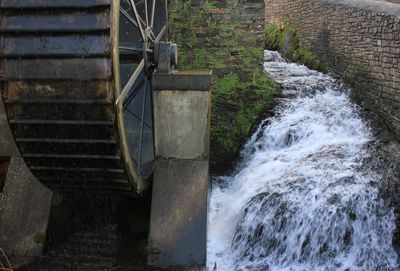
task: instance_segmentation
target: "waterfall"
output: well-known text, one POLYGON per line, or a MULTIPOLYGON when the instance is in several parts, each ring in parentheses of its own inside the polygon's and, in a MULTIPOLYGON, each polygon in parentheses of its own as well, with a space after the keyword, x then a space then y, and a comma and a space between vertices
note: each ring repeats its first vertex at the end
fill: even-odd
POLYGON ((361 110, 350 99, 350 90, 338 80, 300 65, 288 63, 276 52, 266 51, 264 68, 268 75, 282 85, 283 97, 273 116, 264 120, 242 151, 242 162, 232 175, 214 178, 210 202, 208 234, 208 270, 229 271, 235 270, 252 271, 337 271, 399 270, 397 254, 392 246, 392 238, 395 227, 393 210, 379 197, 379 185, 385 179, 368 164, 374 157, 370 147, 374 141, 373 133, 367 122, 360 117, 361 110))

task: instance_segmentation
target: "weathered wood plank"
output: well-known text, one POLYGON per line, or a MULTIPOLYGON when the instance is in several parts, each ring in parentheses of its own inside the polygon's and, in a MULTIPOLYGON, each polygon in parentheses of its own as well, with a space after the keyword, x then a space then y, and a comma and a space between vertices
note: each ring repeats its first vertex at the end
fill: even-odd
POLYGON ((41 177, 48 177, 46 178, 57 176, 69 177, 78 178, 82 178, 86 177, 89 178, 101 177, 113 179, 121 179, 125 178, 125 174, 124 170, 120 169, 100 168, 83 168, 73 167, 69 168, 65 167, 38 167, 34 166, 30 168, 33 173, 40 178, 41 177))
POLYGON ((35 12, 28 13, 24 12, 15 12, 13 13, 5 12, 0 24, 0 32, 35 32, 33 33, 41 32, 68 32, 97 31, 110 29, 110 15, 109 11, 104 11, 102 12, 93 13, 83 12, 72 12, 68 13, 60 12, 43 12, 39 14, 35 12))
POLYGON ((115 140, 106 140, 108 139, 101 140, 81 139, 61 139, 41 138, 18 138, 17 137, 16 142, 21 143, 53 143, 80 144, 115 144, 119 143, 115 140))
POLYGON ((115 184, 124 185, 128 185, 128 180, 126 179, 112 179, 112 180, 105 178, 100 177, 94 178, 84 178, 86 179, 78 178, 73 178, 73 179, 61 176, 53 177, 55 176, 51 177, 42 177, 41 180, 51 182, 55 182, 56 180, 60 182, 66 182, 72 185, 75 184, 82 184, 95 183, 108 185, 110 182, 115 184))
POLYGON ((113 120, 115 115, 114 108, 112 104, 15 104, 12 106, 8 106, 7 111, 8 109, 9 119, 13 120, 22 119, 30 119, 67 120, 79 119, 80 120, 92 120, 96 121, 105 120, 113 120))
POLYGON ((59 79, 86 80, 101 79, 108 79, 112 76, 111 64, 111 60, 104 58, 77 59, 72 59, 6 59, 4 62, 4 76, 6 80, 37 79, 50 79, 54 80, 59 79))
POLYGON ((80 105, 96 105, 94 104, 101 105, 110 104, 110 101, 102 99, 73 99, 69 100, 63 99, 8 99, 4 100, 5 105, 6 104, 23 104, 36 105, 45 104, 49 105, 54 104, 64 104, 75 105, 73 104, 80 105))
POLYGON ((98 158, 93 156, 86 158, 65 157, 65 156, 60 155, 56 157, 52 156, 53 157, 32 157, 24 156, 25 161, 27 162, 28 166, 41 167, 53 167, 57 168, 64 167, 75 168, 73 167, 82 168, 103 168, 118 169, 122 170, 123 168, 120 157, 114 157, 110 159, 106 158, 98 158))
POLYGON ((86 177, 84 178, 65 178, 61 179, 53 177, 44 177, 39 180, 51 189, 56 190, 60 190, 64 193, 76 193, 76 191, 90 191, 97 194, 105 193, 109 194, 112 193, 125 194, 129 196, 136 196, 132 192, 132 188, 129 184, 128 179, 122 184, 117 178, 116 181, 110 180, 108 182, 96 181, 99 178, 93 178, 91 179, 86 177))
POLYGON ((119 146, 115 143, 111 144, 107 143, 102 144, 92 143, 85 143, 85 140, 79 139, 69 138, 66 143, 66 138, 59 138, 60 142, 55 142, 56 138, 51 138, 52 142, 47 142, 48 138, 39 138, 35 138, 36 142, 29 142, 19 141, 19 137, 16 140, 21 148, 24 150, 24 155, 77 155, 81 156, 84 155, 119 156, 120 154, 119 146), (84 142, 82 143, 77 143, 76 141, 84 142), (43 142, 39 141, 42 139, 43 142))
POLYGON ((0 3, 0 7, 9 8, 35 8, 52 7, 59 8, 57 7, 64 8, 87 8, 101 6, 110 5, 112 0, 67 0, 63 1, 57 0, 24 0, 26 1, 18 0, 2 0, 0 3))
POLYGON ((43 138, 56 138, 63 139, 61 138, 82 139, 115 139, 115 134, 114 127, 110 125, 93 125, 89 126, 79 125, 81 126, 73 125, 53 125, 41 124, 43 125, 35 124, 11 124, 14 134, 16 138, 24 138, 28 137, 43 138))
POLYGON ((69 103, 91 103, 91 101, 103 101, 112 102, 114 95, 107 81, 100 80, 92 81, 42 81, 8 81, 6 88, 7 95, 6 99, 10 101, 23 100, 30 101, 33 103, 47 100, 53 103, 63 103, 69 101, 69 103))
POLYGON ((43 120, 31 119, 17 119, 15 120, 9 120, 10 125, 11 124, 32 125, 66 125, 87 126, 113 126, 115 122, 111 121, 105 121, 79 120, 51 120, 47 119, 43 120))
POLYGON ((82 57, 105 56, 110 55, 110 47, 109 36, 105 35, 93 35, 86 34, 84 35, 80 34, 70 35, 51 35, 48 34, 36 36, 32 35, 20 36, 15 36, 13 35, 4 37, 4 46, 0 54, 6 57, 44 57, 42 58, 51 57, 82 57))

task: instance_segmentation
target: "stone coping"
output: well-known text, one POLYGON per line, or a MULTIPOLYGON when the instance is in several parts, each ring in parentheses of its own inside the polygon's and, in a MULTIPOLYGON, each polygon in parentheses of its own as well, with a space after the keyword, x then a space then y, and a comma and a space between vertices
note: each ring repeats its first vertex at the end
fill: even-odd
POLYGON ((156 72, 153 76, 152 85, 154 90, 190 90, 209 91, 211 86, 211 79, 212 71, 208 70, 196 70, 192 71, 175 71, 171 73, 158 73, 156 72))
POLYGON ((366 0, 321 0, 321 2, 325 2, 330 3, 334 5, 339 5, 348 7, 353 8, 361 9, 375 12, 382 13, 393 16, 400 17, 400 5, 398 4, 387 2, 382 1, 366 0))

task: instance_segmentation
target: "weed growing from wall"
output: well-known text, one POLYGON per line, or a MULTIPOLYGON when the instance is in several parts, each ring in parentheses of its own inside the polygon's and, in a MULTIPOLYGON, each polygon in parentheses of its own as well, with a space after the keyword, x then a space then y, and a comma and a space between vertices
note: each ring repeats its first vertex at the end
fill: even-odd
POLYGON ((322 72, 327 72, 327 65, 321 61, 319 59, 316 55, 308 49, 300 46, 299 38, 296 29, 290 25, 286 25, 282 28, 275 24, 270 23, 265 25, 265 30, 266 48, 270 50, 278 50, 282 53, 284 57, 291 61, 302 64, 312 69, 321 71, 322 72))

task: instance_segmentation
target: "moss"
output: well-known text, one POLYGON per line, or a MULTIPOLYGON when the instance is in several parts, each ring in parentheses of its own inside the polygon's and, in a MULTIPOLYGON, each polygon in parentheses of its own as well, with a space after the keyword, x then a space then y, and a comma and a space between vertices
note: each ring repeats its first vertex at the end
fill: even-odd
POLYGON ((229 95, 235 92, 239 89, 241 91, 243 87, 237 75, 236 74, 230 73, 222 78, 214 77, 213 92, 214 98, 216 98, 221 95, 229 95))
MULTIPOLYGON (((263 60, 263 48, 243 46, 242 41, 252 35, 242 29, 240 25, 234 18, 226 20, 215 19, 222 16, 223 10, 217 9, 208 1, 200 6, 192 6, 189 1, 178 1, 170 5, 169 17, 170 31, 169 38, 178 44, 179 58, 178 69, 213 69, 211 141, 211 165, 213 171, 221 171, 230 168, 243 144, 250 135, 260 119, 269 108, 272 97, 278 93, 280 88, 268 78, 263 71, 261 64, 263 60)), ((227 2, 232 7, 233 15, 235 3, 227 2)))
POLYGON ((317 70, 323 72, 327 72, 328 69, 326 64, 317 57, 313 52, 306 48, 300 47, 300 41, 296 29, 288 24, 282 29, 278 27, 278 25, 270 23, 266 25, 265 30, 266 48, 270 50, 279 50, 283 55, 283 56, 291 61, 304 65, 312 69, 317 70))
POLYGON ((210 71, 208 70, 190 70, 188 71, 182 70, 178 71, 177 70, 176 74, 183 75, 209 75, 210 73, 210 71))
POLYGON ((150 255, 156 256, 161 254, 160 250, 158 248, 154 247, 154 245, 150 242, 151 243, 147 244, 146 249, 147 254, 150 255))
POLYGON ((253 81, 242 82, 237 75, 233 73, 227 75, 222 78, 214 77, 213 88, 213 108, 216 114, 213 114, 211 140, 212 149, 217 151, 212 152, 212 162, 227 167, 231 166, 232 158, 238 155, 241 147, 262 117, 267 110, 271 107, 271 103, 274 97, 279 94, 279 86, 268 79, 264 73, 254 74, 253 81))
POLYGON ((210 1, 206 0, 201 6, 201 8, 204 12, 208 12, 212 9, 215 9, 216 7, 216 5, 210 1))
POLYGON ((33 237, 33 242, 36 244, 43 244, 45 240, 45 234, 41 232, 36 233, 33 237))

